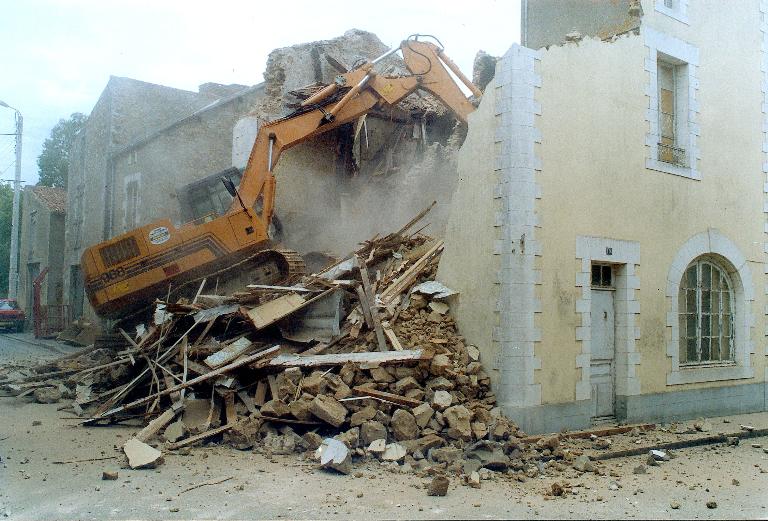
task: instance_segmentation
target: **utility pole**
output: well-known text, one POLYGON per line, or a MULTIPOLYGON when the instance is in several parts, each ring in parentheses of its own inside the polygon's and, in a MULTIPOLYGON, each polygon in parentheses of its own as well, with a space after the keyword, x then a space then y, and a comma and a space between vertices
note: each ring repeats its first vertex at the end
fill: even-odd
POLYGON ((8 298, 13 299, 17 299, 18 281, 18 258, 19 212, 20 194, 22 151, 23 118, 20 111, 0 100, 0 106, 9 108, 15 111, 16 132, 15 136, 16 140, 15 149, 15 172, 12 216, 11 237, 10 252, 9 277, 8 298))

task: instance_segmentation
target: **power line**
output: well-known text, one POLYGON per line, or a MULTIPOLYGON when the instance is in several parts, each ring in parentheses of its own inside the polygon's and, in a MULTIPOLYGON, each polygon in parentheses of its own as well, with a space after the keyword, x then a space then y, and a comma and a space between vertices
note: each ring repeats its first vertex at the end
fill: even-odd
POLYGON ((0 171, 0 175, 4 175, 8 170, 9 168, 15 164, 15 160, 13 160, 1 173, 0 171))

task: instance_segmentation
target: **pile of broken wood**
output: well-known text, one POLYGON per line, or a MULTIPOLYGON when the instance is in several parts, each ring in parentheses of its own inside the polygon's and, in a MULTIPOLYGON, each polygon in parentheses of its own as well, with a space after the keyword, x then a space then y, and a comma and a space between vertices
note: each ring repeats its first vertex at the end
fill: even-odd
POLYGON ((73 399, 69 407, 88 425, 141 420, 147 424, 123 447, 132 467, 153 466, 162 460, 162 453, 197 444, 226 442, 239 449, 257 448, 274 454, 315 451, 324 466, 349 473, 354 460, 370 458, 418 469, 437 463, 469 474, 483 466, 499 470, 510 468, 525 476, 537 460, 571 458, 552 441, 529 446, 520 439, 526 435, 500 413, 477 347, 466 344, 448 310, 452 291, 434 280, 443 243, 418 233, 407 234, 423 214, 395 233, 369 240, 347 258, 290 286, 248 286, 244 291, 226 296, 204 294, 206 280, 193 300, 157 303, 153 322, 98 342, 80 353, 40 367, 31 375, 0 383, 18 395, 33 394, 39 402, 54 402, 63 397, 73 399))

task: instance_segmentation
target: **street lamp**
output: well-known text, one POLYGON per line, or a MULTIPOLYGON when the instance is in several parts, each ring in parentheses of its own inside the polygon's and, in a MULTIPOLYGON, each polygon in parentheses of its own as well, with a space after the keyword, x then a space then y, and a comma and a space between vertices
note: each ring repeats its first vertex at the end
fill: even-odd
POLYGON ((19 220, 19 207, 21 175, 21 160, 22 144, 23 118, 19 110, 0 100, 0 107, 4 107, 9 108, 15 111, 16 132, 15 135, 16 139, 15 152, 16 153, 12 220, 11 233, 10 256, 8 298, 14 299, 17 297, 18 281, 18 242, 19 220))

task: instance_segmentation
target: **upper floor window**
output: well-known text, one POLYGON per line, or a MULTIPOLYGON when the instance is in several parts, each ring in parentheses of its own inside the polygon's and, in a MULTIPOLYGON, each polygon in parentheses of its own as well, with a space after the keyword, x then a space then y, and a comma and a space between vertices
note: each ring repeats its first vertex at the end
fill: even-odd
POLYGON ((673 18, 681 22, 688 24, 687 9, 688 0, 656 0, 655 7, 656 11, 673 18))
POLYGON ((701 176, 699 169, 700 152, 698 146, 698 141, 700 130, 698 123, 699 116, 698 93, 699 84, 697 74, 699 59, 698 50, 695 46, 649 27, 645 27, 645 44, 649 53, 645 65, 649 80, 647 91, 649 99, 649 110, 646 117, 648 124, 646 165, 648 169, 700 180, 701 176))
POLYGON ((688 169, 688 95, 687 64, 662 55, 657 59, 659 132, 657 160, 688 169))
POLYGON ((734 360, 734 297, 730 280, 725 270, 705 257, 697 259, 686 270, 680 285, 678 303, 680 346, 679 360, 681 365, 702 364, 734 360))

